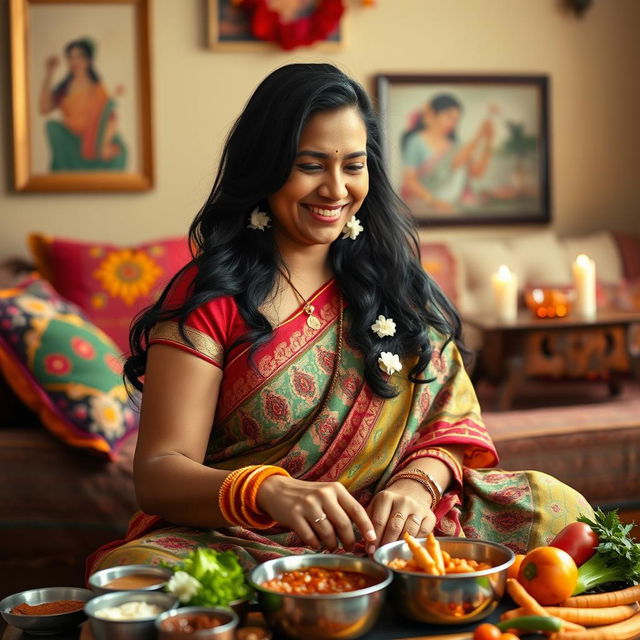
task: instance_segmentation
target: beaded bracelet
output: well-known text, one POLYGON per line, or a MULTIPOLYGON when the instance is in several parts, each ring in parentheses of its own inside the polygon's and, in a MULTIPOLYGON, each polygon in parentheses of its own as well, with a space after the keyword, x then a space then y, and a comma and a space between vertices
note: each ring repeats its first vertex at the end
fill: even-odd
POLYGON ((428 492, 432 498, 431 508, 434 509, 441 498, 442 494, 440 487, 430 475, 418 469, 411 471, 401 472, 393 476, 386 485, 385 488, 390 486, 397 481, 403 479, 410 479, 415 481, 422 485, 428 492))

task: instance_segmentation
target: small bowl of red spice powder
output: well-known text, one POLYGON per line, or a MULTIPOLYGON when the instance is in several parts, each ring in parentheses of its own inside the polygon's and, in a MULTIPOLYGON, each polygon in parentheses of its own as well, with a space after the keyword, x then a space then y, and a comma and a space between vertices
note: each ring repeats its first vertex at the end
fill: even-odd
POLYGON ((0 603, 0 612, 7 623, 28 632, 33 635, 51 635, 80 624, 87 618, 83 610, 84 606, 95 594, 87 589, 72 587, 49 587, 24 591, 5 597, 0 603))

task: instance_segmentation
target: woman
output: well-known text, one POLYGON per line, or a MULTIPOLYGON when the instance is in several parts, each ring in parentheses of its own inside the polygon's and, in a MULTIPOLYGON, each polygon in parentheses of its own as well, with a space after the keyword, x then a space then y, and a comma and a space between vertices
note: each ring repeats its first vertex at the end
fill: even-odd
POLYGON ((403 134, 401 144, 403 167, 402 197, 417 211, 426 210, 442 213, 453 213, 466 203, 473 202, 475 197, 471 188, 471 179, 484 175, 491 157, 493 137, 493 127, 490 117, 484 121, 471 141, 463 145, 458 142, 456 132, 462 112, 462 105, 453 95, 439 94, 428 103, 411 128, 403 134))
POLYGON ((329 64, 293 64, 274 71, 255 91, 228 137, 212 192, 190 229, 194 258, 173 280, 157 303, 137 319, 131 334, 132 354, 124 368, 129 381, 144 392, 135 466, 136 492, 143 512, 133 519, 126 542, 106 546, 90 560, 89 570, 130 562, 176 561, 196 544, 235 550, 247 567, 267 558, 319 549, 371 553, 377 546, 399 538, 404 531, 420 536, 431 532, 480 536, 507 542, 520 551, 547 538, 589 507, 578 494, 542 474, 474 470, 495 465, 497 458, 459 354, 460 321, 455 310, 420 267, 414 227, 402 203, 395 197, 382 165, 380 134, 370 103, 362 87, 329 64), (550 517, 545 500, 552 495, 557 508, 550 517))
MULTIPOLYGON (((78 171, 123 170, 126 165, 126 148, 118 132, 114 101, 110 98, 93 66, 94 46, 89 39, 80 39, 68 43, 64 49, 69 72, 64 80, 52 89, 53 76, 60 60, 54 55, 47 60, 45 77, 40 95, 40 114, 46 115, 59 108, 62 114, 62 121, 48 120, 45 126, 52 155, 51 162, 51 171, 78 171)), ((116 95, 122 94, 122 88, 118 88, 116 95)))

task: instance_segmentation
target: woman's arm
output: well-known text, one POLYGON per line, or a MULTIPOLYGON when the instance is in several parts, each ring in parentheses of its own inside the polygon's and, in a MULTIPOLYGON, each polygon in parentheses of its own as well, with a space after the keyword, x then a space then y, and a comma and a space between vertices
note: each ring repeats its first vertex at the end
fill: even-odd
POLYGON ((55 102, 51 86, 54 72, 59 63, 59 59, 55 56, 50 56, 45 63, 45 75, 41 89, 39 99, 39 110, 41 115, 46 115, 55 109, 55 102))
POLYGON ((218 508, 218 491, 228 471, 209 468, 202 465, 213 422, 222 375, 220 369, 191 354, 167 345, 155 344, 149 348, 141 412, 141 420, 134 462, 134 474, 137 499, 143 511, 160 516, 173 523, 201 527, 214 527, 227 525, 218 508))
POLYGON ((438 199, 428 190, 421 184, 417 175, 417 170, 412 167, 404 169, 403 178, 404 186, 409 190, 410 194, 419 199, 424 201, 427 205, 437 211, 444 212, 454 211, 454 208, 448 203, 438 199))
MULTIPOLYGON (((405 531, 416 537, 423 537, 432 531, 436 523, 433 513, 432 495, 420 482, 410 478, 404 478, 394 481, 392 477, 385 489, 377 494, 368 510, 374 525, 379 545, 400 539, 405 531)), ((450 468, 441 460, 431 457, 424 457, 411 462, 398 473, 422 472, 428 474, 446 492, 453 478, 450 468)), ((463 444, 444 447, 461 465, 464 455, 464 448, 463 444)))

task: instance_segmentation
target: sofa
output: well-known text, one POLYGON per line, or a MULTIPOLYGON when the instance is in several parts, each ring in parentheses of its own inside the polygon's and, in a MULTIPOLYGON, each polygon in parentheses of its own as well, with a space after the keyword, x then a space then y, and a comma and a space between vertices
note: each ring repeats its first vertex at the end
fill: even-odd
MULTIPOLYGON (((121 537, 136 506, 132 474, 135 426, 130 425, 112 441, 88 430, 81 438, 59 417, 60 406, 27 394, 13 377, 23 375, 22 369, 4 368, 4 381, 0 375, 0 467, 4 479, 0 487, 0 597, 18 590, 40 586, 83 583, 85 557, 103 543, 121 537)), ((640 392, 635 398, 624 394, 614 399, 592 404, 579 401, 571 407, 541 407, 499 413, 485 412, 485 420, 497 444, 504 468, 536 468, 551 472, 583 492, 593 503, 607 506, 636 504, 640 496, 640 477, 636 471, 640 455, 640 392)), ((133 257, 142 265, 140 255, 125 253, 131 250, 66 241, 55 244, 40 236, 30 243, 38 268, 55 290, 48 291, 58 309, 71 316, 72 307, 54 297, 62 292, 77 299, 75 326, 101 322, 116 342, 98 331, 93 338, 114 351, 123 335, 123 312, 133 316, 135 306, 110 307, 103 299, 112 293, 109 279, 102 277, 103 291, 92 290, 87 281, 105 275, 104 266, 116 258, 133 257), (45 251, 47 246, 59 249, 58 253, 45 251)), ((485 302, 487 291, 483 274, 491 273, 501 262, 508 262, 521 276, 522 282, 538 283, 548 275, 532 260, 511 261, 519 241, 503 242, 502 255, 490 240, 469 245, 425 242, 422 247, 423 265, 464 312, 485 302), (527 271, 532 264, 540 270, 527 271)), ((604 266, 599 272, 611 286, 607 295, 625 305, 633 301, 634 278, 640 278, 640 263, 634 262, 633 239, 610 236, 601 249, 604 254, 579 246, 604 266), (619 241, 632 251, 618 250, 619 241)), ((185 254, 168 259, 169 243, 150 243, 142 249, 157 267, 144 263, 146 274, 157 274, 153 287, 148 277, 146 296, 156 295, 162 279, 185 254)), ((14 265, 0 272, 0 300, 14 294, 16 281, 29 265, 14 265)), ((533 248, 533 255, 547 255, 547 249, 533 248)), ((37 293, 47 292, 45 285, 36 281, 37 293)), ((572 260, 573 250, 566 248, 565 260, 572 260)), ((551 241, 557 257, 560 250, 554 237, 551 241)), ((33 371, 24 378, 33 383, 33 371)))
MULTIPOLYGON (((611 396, 606 383, 586 370, 581 372, 581 379, 557 377, 528 382, 512 411, 493 411, 495 391, 482 381, 476 384, 485 422, 496 443, 502 466, 509 469, 534 468, 551 473, 582 492, 592 503, 605 507, 640 508, 640 475, 637 471, 640 460, 640 381, 630 371, 621 394, 611 396)), ((494 310, 490 276, 504 263, 518 277, 520 304, 524 306, 524 294, 532 288, 549 287, 570 290, 572 286, 571 264, 582 252, 595 261, 597 276, 596 293, 598 309, 640 310, 640 236, 602 231, 580 236, 559 238, 549 230, 529 233, 506 239, 485 239, 436 242, 423 241, 421 249, 423 266, 455 302, 463 317, 467 315, 491 314, 494 310)), ((468 325, 464 331, 465 342, 476 352, 482 348, 479 336, 468 325)), ((640 325, 636 325, 628 349, 640 356, 640 325)))

